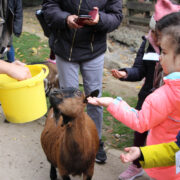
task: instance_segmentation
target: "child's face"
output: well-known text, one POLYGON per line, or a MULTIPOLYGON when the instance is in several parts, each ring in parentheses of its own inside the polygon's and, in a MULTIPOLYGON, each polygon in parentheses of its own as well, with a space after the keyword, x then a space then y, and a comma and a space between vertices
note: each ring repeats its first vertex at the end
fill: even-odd
POLYGON ((160 31, 156 30, 155 32, 157 39, 157 45, 160 45, 161 37, 162 36, 160 31))
POLYGON ((161 51, 162 49, 160 57, 160 64, 161 64, 165 75, 167 75, 173 72, 179 72, 180 70, 180 55, 176 55, 175 52, 176 45, 173 44, 170 36, 166 35, 164 37, 163 35, 160 41, 161 51))
POLYGON ((157 46, 158 44, 158 40, 157 35, 154 30, 151 30, 151 36, 154 41, 157 46))

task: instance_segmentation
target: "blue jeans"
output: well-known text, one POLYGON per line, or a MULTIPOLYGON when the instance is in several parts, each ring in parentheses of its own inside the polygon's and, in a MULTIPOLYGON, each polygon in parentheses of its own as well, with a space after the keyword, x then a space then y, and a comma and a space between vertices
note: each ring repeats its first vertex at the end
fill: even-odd
MULTIPOLYGON (((56 62, 58 70, 59 78, 59 83, 61 88, 70 87, 74 87, 79 88, 79 69, 82 75, 84 90, 86 95, 90 94, 93 91, 97 89, 99 90, 99 98, 102 94, 102 80, 103 76, 104 58, 104 54, 101 55, 91 60, 82 62, 72 62, 64 60, 60 57, 56 55, 56 62)), ((103 108, 99 106, 96 106, 88 104, 87 107, 87 111, 88 115, 92 118, 95 123, 98 133, 100 140, 101 138, 102 129, 103 113, 103 108)))
POLYGON ((15 60, 15 53, 13 45, 12 46, 11 44, 10 49, 7 53, 7 56, 8 62, 14 62, 15 60))

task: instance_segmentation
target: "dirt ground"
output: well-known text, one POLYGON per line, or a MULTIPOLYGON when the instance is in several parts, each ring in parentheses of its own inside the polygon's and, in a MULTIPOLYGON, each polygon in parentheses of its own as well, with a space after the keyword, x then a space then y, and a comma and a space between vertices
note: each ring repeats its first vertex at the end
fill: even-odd
MULTIPOLYGON (((43 129, 43 125, 45 120, 45 117, 35 121, 24 124, 20 124, 4 123, 4 117, 2 111, 0 114, 0 176, 0 180, 49 180, 49 168, 50 168, 40 144, 40 135, 43 129)), ((117 180, 120 173, 124 171, 128 164, 122 164, 119 159, 120 151, 115 149, 107 148, 107 153, 108 159, 106 164, 102 165, 95 164, 95 170, 93 180, 117 180)), ((108 91, 115 95, 124 97, 129 96, 136 96, 142 83, 133 83, 121 82, 115 79, 110 75, 109 70, 105 69, 104 72, 104 76, 103 87, 104 91, 108 91)), ((35 18, 34 11, 37 7, 33 8, 29 8, 24 11, 24 20, 23 31, 37 34, 39 36, 44 40, 48 40, 44 36, 40 27, 38 23, 35 18)), ((146 174, 136 180, 147 180, 149 179, 146 174)), ((74 180, 81 179, 76 177, 72 179, 74 180)))

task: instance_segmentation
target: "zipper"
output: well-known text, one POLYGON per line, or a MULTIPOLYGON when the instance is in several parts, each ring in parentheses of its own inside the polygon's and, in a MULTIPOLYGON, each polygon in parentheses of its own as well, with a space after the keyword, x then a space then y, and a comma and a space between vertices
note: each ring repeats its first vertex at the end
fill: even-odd
POLYGON ((91 40, 90 46, 91 44, 91 48, 92 54, 94 50, 93 45, 95 34, 93 33, 91 40))
MULTIPOLYGON (((76 28, 73 36, 73 37, 71 46, 70 51, 69 61, 71 61, 72 52, 73 48, 76 35, 77 31, 77 30, 76 28)), ((80 0, 79 6, 78 9, 78 13, 77 14, 79 15, 80 10, 82 2, 82 0, 80 0)))

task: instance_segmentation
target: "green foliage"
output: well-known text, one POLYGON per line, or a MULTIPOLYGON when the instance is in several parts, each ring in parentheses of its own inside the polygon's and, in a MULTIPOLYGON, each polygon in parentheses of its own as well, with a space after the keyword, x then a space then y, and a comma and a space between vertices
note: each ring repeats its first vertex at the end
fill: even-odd
POLYGON ((16 59, 22 60, 21 61, 26 63, 35 62, 41 62, 45 60, 49 55, 50 50, 49 49, 48 43, 43 41, 43 42, 41 41, 39 37, 33 34, 32 34, 25 32, 19 38, 15 37, 13 39, 13 44, 15 49, 15 53, 16 59))

